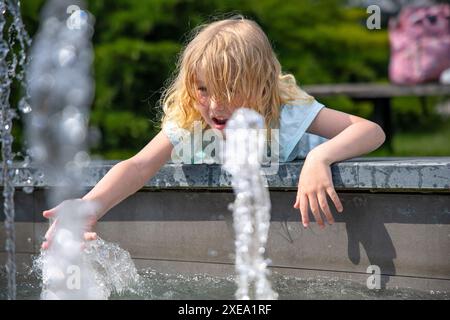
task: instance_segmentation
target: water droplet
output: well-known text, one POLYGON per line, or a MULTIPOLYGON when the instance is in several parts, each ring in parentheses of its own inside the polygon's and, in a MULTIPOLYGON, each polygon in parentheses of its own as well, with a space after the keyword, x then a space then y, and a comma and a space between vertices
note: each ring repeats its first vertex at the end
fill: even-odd
POLYGON ((67 66, 71 64, 75 61, 76 55, 75 51, 75 47, 71 45, 61 48, 58 54, 58 60, 59 64, 63 67, 67 66))
POLYGON ((75 145, 80 143, 83 142, 87 134, 84 121, 80 114, 77 115, 71 118, 66 119, 62 124, 62 131, 67 138, 68 140, 67 142, 75 145))
POLYGON ((11 120, 18 117, 16 111, 12 109, 9 109, 7 115, 8 113, 7 119, 11 120))
POLYGON ((74 89, 69 89, 71 90, 67 92, 66 97, 67 104, 70 106, 78 106, 83 105, 86 98, 86 95, 84 91, 83 93, 83 90, 79 88, 72 88, 74 89))
POLYGON ((22 113, 26 114, 31 112, 32 110, 31 106, 28 103, 25 99, 22 99, 19 103, 19 109, 22 113))
POLYGON ((90 161, 90 157, 88 153, 84 151, 80 151, 79 153, 78 151, 74 158, 74 162, 80 167, 84 167, 89 165, 90 161))
POLYGON ((21 166, 25 168, 29 166, 30 162, 30 158, 29 156, 25 156, 23 161, 21 165, 21 166))
POLYGON ((31 147, 29 153, 33 158, 35 161, 40 162, 44 162, 47 160, 48 156, 46 149, 42 146, 38 145, 31 147))
POLYGON ((29 194, 33 193, 34 189, 32 186, 26 186, 22 188, 22 191, 27 194, 29 194))
POLYGON ((38 87, 43 90, 48 90, 52 89, 55 83, 55 81, 54 77, 50 74, 44 74, 38 78, 37 81, 37 87, 38 87))

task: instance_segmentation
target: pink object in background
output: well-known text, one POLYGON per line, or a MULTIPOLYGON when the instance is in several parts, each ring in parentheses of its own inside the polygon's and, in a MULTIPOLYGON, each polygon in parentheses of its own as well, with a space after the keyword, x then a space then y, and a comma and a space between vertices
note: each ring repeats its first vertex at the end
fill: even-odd
POLYGON ((450 5, 446 4, 441 4, 428 7, 406 7, 400 13, 398 18, 389 22, 389 38, 391 50, 391 55, 389 67, 389 77, 391 82, 398 84, 415 84, 435 81, 439 80, 440 74, 446 69, 450 67, 450 5))

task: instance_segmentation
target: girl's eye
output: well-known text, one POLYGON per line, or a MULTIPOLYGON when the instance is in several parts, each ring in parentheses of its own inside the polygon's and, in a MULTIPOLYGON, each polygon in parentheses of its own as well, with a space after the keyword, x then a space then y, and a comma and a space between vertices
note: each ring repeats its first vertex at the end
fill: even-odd
POLYGON ((198 90, 202 92, 206 92, 207 91, 206 87, 198 87, 198 90))

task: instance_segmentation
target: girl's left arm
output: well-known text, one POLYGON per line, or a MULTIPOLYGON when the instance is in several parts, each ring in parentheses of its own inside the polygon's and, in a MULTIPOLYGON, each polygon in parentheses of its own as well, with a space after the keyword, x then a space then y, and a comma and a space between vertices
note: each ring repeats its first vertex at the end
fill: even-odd
POLYGON ((379 147, 385 142, 385 134, 381 127, 377 124, 366 119, 335 110, 324 107, 319 113, 308 129, 307 132, 330 139, 310 151, 305 160, 299 180, 297 196, 294 208, 300 209, 303 224, 306 228, 309 224, 308 207, 310 207, 317 223, 323 228, 324 224, 319 209, 323 212, 328 222, 332 224, 334 220, 328 205, 327 194, 333 202, 339 212, 343 211, 342 205, 335 191, 333 184, 330 167, 332 163, 369 153, 379 147))

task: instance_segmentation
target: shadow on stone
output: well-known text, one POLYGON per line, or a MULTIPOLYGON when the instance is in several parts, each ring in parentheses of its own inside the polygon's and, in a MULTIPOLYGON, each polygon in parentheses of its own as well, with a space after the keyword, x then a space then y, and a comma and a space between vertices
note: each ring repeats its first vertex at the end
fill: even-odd
MULTIPOLYGON (((364 250, 371 265, 379 266, 381 274, 381 289, 385 289, 390 276, 396 275, 396 270, 394 260, 396 257, 396 251, 390 235, 385 226, 385 222, 382 214, 375 214, 372 212, 361 210, 357 210, 353 209, 348 211, 344 216, 348 239, 348 257, 353 264, 358 265, 361 259, 361 249, 364 250)), ((356 203, 358 198, 355 197, 356 203)))

